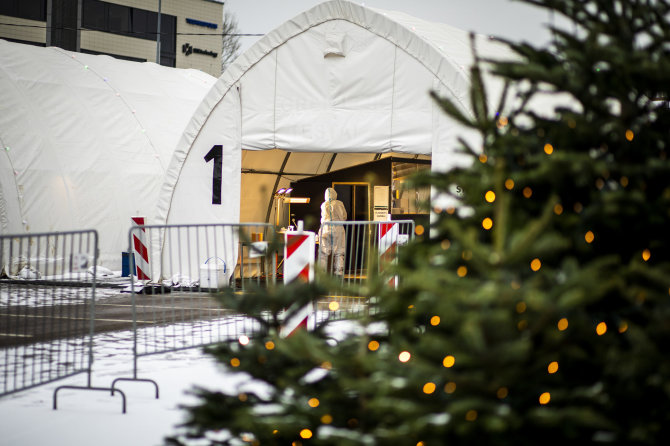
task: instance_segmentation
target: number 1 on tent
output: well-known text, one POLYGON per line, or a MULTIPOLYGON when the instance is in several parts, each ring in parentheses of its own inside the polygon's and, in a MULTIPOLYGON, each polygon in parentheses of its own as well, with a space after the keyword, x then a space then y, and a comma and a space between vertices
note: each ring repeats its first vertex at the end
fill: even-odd
POLYGON ((208 162, 214 159, 212 183, 212 204, 216 204, 220 205, 222 203, 221 199, 222 183, 222 145, 214 145, 204 157, 205 161, 208 162))

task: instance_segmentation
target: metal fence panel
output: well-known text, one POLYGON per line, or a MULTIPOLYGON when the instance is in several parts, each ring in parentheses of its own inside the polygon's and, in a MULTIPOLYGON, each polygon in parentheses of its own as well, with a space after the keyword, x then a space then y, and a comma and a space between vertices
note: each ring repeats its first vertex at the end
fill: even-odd
POLYGON ((399 252, 414 236, 414 220, 396 220, 394 221, 340 221, 324 222, 319 232, 318 265, 321 273, 327 273, 324 279, 331 282, 334 277, 337 286, 331 290, 328 304, 330 308, 337 308, 342 311, 331 313, 342 317, 347 314, 365 312, 369 304, 367 299, 357 293, 361 286, 365 285, 373 274, 378 274, 388 282, 390 286, 397 286, 399 279, 390 272, 399 252))
POLYGON ((147 253, 146 259, 152 272, 151 281, 131 281, 133 320, 133 376, 114 379, 112 389, 121 381, 143 381, 153 383, 158 398, 158 385, 152 379, 138 378, 138 357, 208 345, 237 338, 256 329, 250 319, 223 309, 212 292, 229 287, 242 294, 251 281, 258 286, 276 282, 277 256, 268 249, 275 237, 274 227, 268 224, 234 224, 150 225, 132 227, 129 232, 131 259, 131 271, 135 272, 135 257, 147 253))
POLYGON ((94 324, 95 292, 96 279, 94 274, 98 250, 97 231, 84 231, 20 235, 0 235, 0 265, 2 272, 0 279, 0 396, 20 391, 84 372, 90 373, 92 362, 91 344, 94 324))

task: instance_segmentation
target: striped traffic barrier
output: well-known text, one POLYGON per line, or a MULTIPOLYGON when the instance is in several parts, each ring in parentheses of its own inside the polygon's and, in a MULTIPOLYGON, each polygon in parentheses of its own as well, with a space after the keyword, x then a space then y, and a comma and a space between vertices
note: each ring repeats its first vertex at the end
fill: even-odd
POLYGON ((146 239, 146 232, 143 226, 145 226, 145 217, 131 217, 133 226, 140 226, 140 231, 133 231, 132 240, 135 268, 135 272, 138 280, 150 280, 149 271, 150 273, 149 264, 149 260, 148 247, 146 239))
MULTIPOLYGON (((302 282, 309 283, 314 280, 315 242, 315 233, 302 230, 302 220, 298 224, 298 231, 285 231, 284 264, 284 283, 287 284, 297 280, 302 282)), ((309 303, 300 308, 293 306, 286 312, 293 315, 285 320, 281 328, 280 334, 285 337, 290 336, 298 330, 302 328, 310 328, 310 318, 314 313, 313 305, 309 303)))
MULTIPOLYGON (((399 224, 390 222, 388 223, 380 223, 379 228, 378 244, 380 272, 383 273, 390 265, 396 261, 399 235, 399 224)), ((394 275, 395 276, 390 277, 387 284, 397 289, 398 283, 398 277, 394 275)))

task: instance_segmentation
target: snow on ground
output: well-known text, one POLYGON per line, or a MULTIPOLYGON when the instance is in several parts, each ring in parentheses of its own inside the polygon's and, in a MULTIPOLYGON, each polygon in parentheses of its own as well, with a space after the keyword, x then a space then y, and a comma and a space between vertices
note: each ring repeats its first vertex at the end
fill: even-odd
MULTIPOLYGON (((122 414, 122 397, 118 394, 112 396, 106 391, 60 389, 57 395, 58 410, 53 409, 54 390, 60 386, 87 386, 87 374, 84 373, 0 398, 0 446, 32 446, 36 445, 71 446, 102 446, 113 445, 146 446, 161 445, 165 436, 178 433, 177 426, 185 420, 186 413, 178 406, 194 404, 197 400, 187 392, 196 386, 218 390, 231 394, 252 390, 263 391, 258 383, 250 382, 246 375, 227 371, 199 347, 138 357, 138 378, 152 379, 159 385, 160 397, 155 399, 155 388, 151 383, 122 381, 115 385, 126 394, 127 414, 122 414)), ((122 331, 98 334, 94 339, 94 360, 91 387, 110 388, 115 378, 129 378, 133 376, 132 331, 122 331)), ((332 323, 330 333, 336 340, 361 329, 349 321, 339 321, 332 323)), ((243 333, 251 327, 238 316, 226 318, 237 325, 236 331, 243 333)), ((209 323, 185 327, 184 334, 191 331, 197 333, 209 323)), ((49 342, 32 346, 39 350, 54 348, 49 342)), ((327 313, 317 312, 315 316, 320 320, 325 319, 327 313)), ((138 331, 138 341, 146 336, 145 329, 138 331)), ((193 337, 188 333, 187 339, 193 337)))
MULTIPOLYGON (((138 378, 151 378, 159 384, 160 397, 156 400, 154 386, 149 383, 121 381, 115 386, 125 393, 127 400, 127 414, 122 414, 122 400, 119 394, 112 396, 107 391, 77 390, 63 389, 58 392, 58 410, 53 410, 53 395, 56 388, 64 385, 87 386, 87 377, 85 373, 0 398, 0 445, 17 446, 53 445, 82 446, 130 445, 147 446, 162 444, 164 436, 177 433, 175 427, 184 420, 185 411, 179 409, 180 404, 192 404, 197 400, 185 393, 195 385, 233 392, 242 378, 240 374, 227 373, 210 357, 202 352, 201 347, 138 358, 138 378)), ((127 331, 96 336, 95 358, 91 386, 109 388, 116 377, 132 377, 132 334, 127 331)))

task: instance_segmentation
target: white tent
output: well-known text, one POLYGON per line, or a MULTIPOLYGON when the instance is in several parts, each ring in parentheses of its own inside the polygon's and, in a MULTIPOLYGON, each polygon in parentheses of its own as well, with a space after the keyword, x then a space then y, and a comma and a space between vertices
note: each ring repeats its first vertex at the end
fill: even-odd
MULTIPOLYGON (((380 154, 401 153, 411 156, 431 156, 433 169, 448 169, 460 160, 454 152, 455 123, 446 118, 429 96, 431 90, 455 100, 465 113, 469 113, 470 67, 473 61, 469 33, 447 25, 431 23, 397 12, 376 10, 343 0, 322 3, 286 22, 262 38, 234 62, 222 75, 199 107, 177 147, 160 198, 158 221, 165 223, 185 223, 190 215, 206 213, 212 221, 268 221, 273 192, 291 180, 372 159, 380 154), (220 164, 217 168, 212 157, 216 147, 220 164), (220 180, 222 193, 220 205, 216 192, 220 180), (345 155, 333 163, 333 153, 345 155)), ((507 47, 484 36, 477 36, 477 50, 482 57, 509 58, 513 56, 507 47)), ((502 86, 490 78, 489 85, 495 99, 502 86)))
POLYGON ((55 47, 44 48, 0 41, 0 234, 13 234, 88 229, 97 229, 100 236, 100 260, 103 265, 117 268, 121 263, 121 252, 128 247, 127 237, 132 215, 147 216, 147 223, 155 223, 156 205, 167 168, 179 138, 197 107, 216 79, 200 71, 168 68, 151 63, 128 62, 108 57, 69 52, 55 47))

